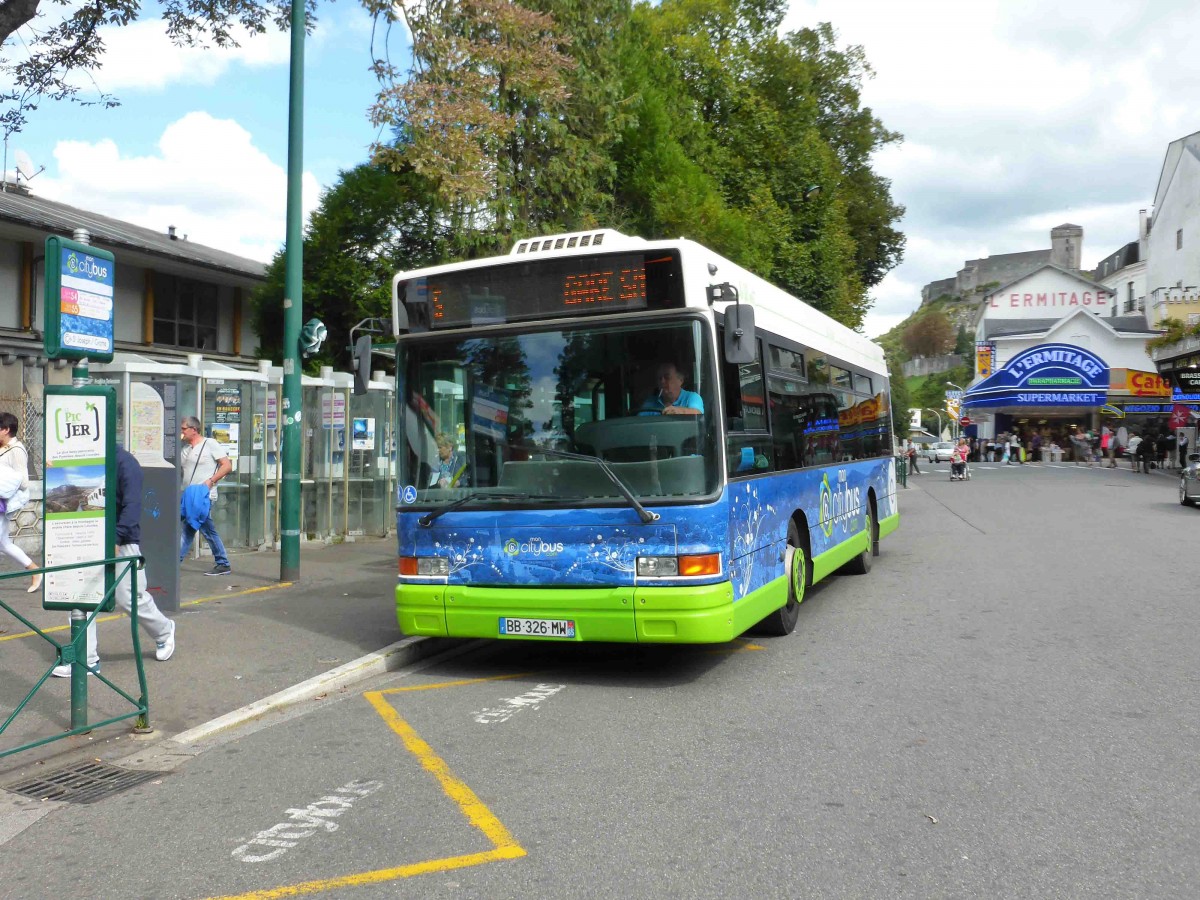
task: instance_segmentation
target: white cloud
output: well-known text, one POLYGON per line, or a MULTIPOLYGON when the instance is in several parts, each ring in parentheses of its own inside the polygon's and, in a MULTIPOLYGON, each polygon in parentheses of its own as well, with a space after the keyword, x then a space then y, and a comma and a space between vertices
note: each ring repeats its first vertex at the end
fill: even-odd
POLYGON ((892 181, 893 197, 908 209, 901 226, 908 239, 904 261, 875 290, 876 305, 866 319, 867 334, 878 335, 918 306, 924 283, 953 276, 965 260, 988 255, 1049 248, 1049 228, 1068 221, 1084 227, 1083 265, 1090 266, 1136 237, 1138 208, 1149 208, 1167 143, 1200 129, 1193 99, 1200 94, 1200 59, 1183 51, 1180 37, 1200 32, 1200 6, 1189 0, 1161 0, 1147 7, 1118 0, 1063 0, 1050 6, 1041 0, 922 0, 908 5, 887 0, 793 0, 783 30, 793 30, 828 21, 838 33, 838 46, 861 45, 877 77, 864 82, 862 100, 888 127, 904 134, 904 143, 883 149, 874 161, 878 171, 892 181))
MULTIPOLYGON (((87 141, 60 141, 56 146, 57 176, 39 183, 39 194, 165 233, 171 224, 191 241, 266 262, 284 243, 286 228, 286 171, 255 146, 250 133, 232 120, 219 120, 203 112, 191 112, 167 126, 158 142, 158 154, 138 157, 122 155, 117 142, 110 138, 87 141)), ((319 185, 308 173, 302 181, 304 221, 319 200, 319 185)))
POLYGON ((100 31, 106 49, 101 66, 93 73, 76 72, 71 79, 84 93, 97 89, 106 93, 125 94, 136 91, 161 92, 176 84, 211 86, 232 68, 239 66, 257 69, 273 66, 286 66, 290 57, 290 40, 287 34, 272 30, 260 35, 251 33, 242 28, 231 29, 240 46, 234 47, 182 47, 174 45, 166 34, 164 23, 158 17, 148 17, 123 27, 108 26, 100 31))

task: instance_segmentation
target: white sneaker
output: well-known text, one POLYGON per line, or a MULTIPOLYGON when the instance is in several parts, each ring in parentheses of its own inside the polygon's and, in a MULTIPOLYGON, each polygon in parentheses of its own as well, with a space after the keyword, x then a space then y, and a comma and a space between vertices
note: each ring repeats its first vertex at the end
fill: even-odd
POLYGON ((176 622, 170 621, 171 629, 165 640, 157 643, 155 655, 158 661, 166 661, 170 659, 174 652, 175 648, 175 642, 176 622))
MULTIPOLYGON (((53 677, 64 678, 70 678, 73 664, 62 664, 55 667, 51 673, 53 677)), ((87 667, 88 674, 97 674, 100 669, 100 664, 98 660, 94 665, 87 667)))

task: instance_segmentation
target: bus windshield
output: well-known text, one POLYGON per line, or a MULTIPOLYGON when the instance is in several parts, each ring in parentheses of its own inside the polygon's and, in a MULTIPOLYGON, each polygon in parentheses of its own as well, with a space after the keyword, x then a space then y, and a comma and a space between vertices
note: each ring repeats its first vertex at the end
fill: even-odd
POLYGON ((714 366, 706 324, 697 318, 667 321, 571 328, 480 336, 428 335, 405 343, 400 360, 407 397, 402 412, 406 442, 400 455, 400 484, 416 488, 416 503, 442 504, 468 497, 499 503, 594 502, 600 505, 628 505, 626 495, 594 460, 563 457, 562 452, 600 458, 633 496, 650 501, 693 499, 714 494, 720 481, 716 437, 717 403, 714 366))

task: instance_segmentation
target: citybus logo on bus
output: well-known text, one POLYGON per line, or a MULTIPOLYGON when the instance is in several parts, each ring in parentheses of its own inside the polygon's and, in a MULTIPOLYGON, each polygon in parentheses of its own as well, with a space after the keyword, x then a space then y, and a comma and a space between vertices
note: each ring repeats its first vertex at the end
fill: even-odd
POLYGON ((820 492, 819 526, 826 537, 831 537, 835 526, 840 523, 846 524, 859 508, 861 503, 861 487, 851 487, 848 483, 848 472, 840 469, 837 473, 837 486, 836 491, 830 484, 827 472, 823 477, 820 492))
POLYGON ((554 556, 563 552, 564 546, 563 542, 550 543, 538 538, 534 538, 527 542, 521 542, 515 539, 508 539, 505 543, 503 548, 505 553, 510 556, 526 555, 539 556, 554 556))

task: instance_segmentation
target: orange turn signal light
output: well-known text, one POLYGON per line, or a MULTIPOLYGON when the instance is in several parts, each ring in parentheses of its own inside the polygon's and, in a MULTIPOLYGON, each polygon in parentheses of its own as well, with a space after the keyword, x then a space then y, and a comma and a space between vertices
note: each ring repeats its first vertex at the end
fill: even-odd
POLYGON ((400 576, 416 576, 418 573, 418 562, 416 557, 409 557, 401 556, 399 559, 398 570, 400 576))
POLYGON ((717 575, 721 572, 720 553, 713 554, 678 556, 678 570, 680 576, 696 576, 717 575))

